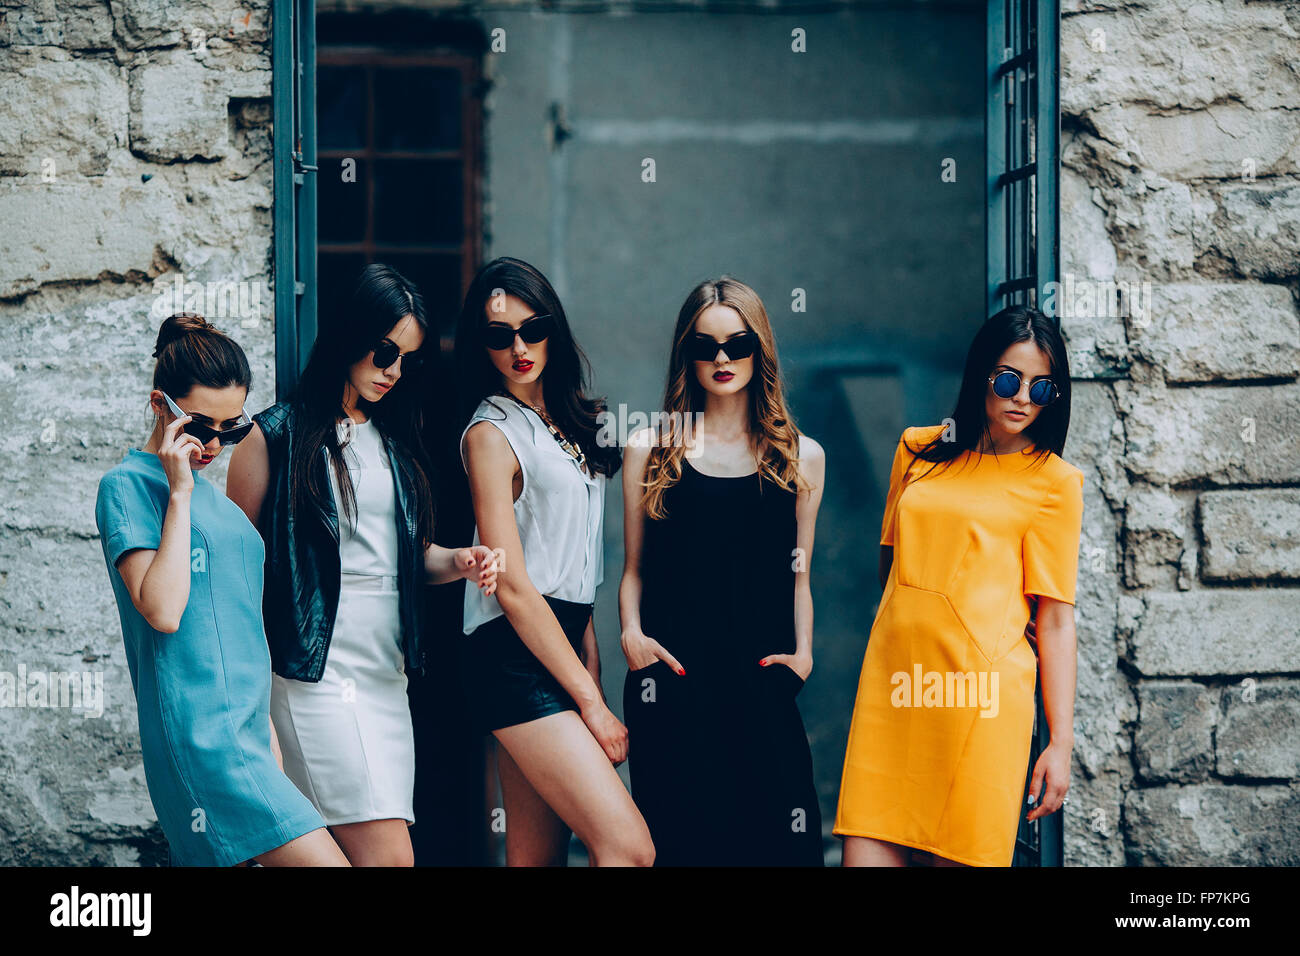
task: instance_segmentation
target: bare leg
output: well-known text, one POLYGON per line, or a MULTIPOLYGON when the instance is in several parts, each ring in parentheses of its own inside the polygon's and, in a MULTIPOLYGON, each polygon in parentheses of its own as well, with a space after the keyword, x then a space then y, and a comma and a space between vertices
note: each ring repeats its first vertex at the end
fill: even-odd
POLYGON ((918 856, 922 858, 920 861, 925 865, 933 867, 965 867, 967 864, 945 858, 929 852, 918 852, 918 856))
POLYGON ((570 830, 537 793, 504 747, 499 747, 497 756, 506 816, 506 866, 566 866, 570 830))
POLYGON ((257 856, 256 861, 265 867, 350 866, 349 862, 325 827, 321 827, 300 836, 279 847, 257 856))
POLYGON ((886 866, 901 867, 909 865, 910 859, 909 848, 872 838, 849 836, 845 836, 844 841, 842 866, 886 866))
MULTIPOLYGON (((606 755, 576 711, 565 711, 493 732, 535 792, 580 839, 598 866, 625 865, 648 866, 653 863, 654 851, 647 825, 606 755)), ((536 837, 526 837, 528 847, 538 845, 536 837)), ((507 818, 507 847, 513 823, 507 818)))
POLYGON ((330 830, 353 866, 385 866, 410 867, 414 865, 412 847, 407 824, 404 819, 381 819, 333 826, 330 830))

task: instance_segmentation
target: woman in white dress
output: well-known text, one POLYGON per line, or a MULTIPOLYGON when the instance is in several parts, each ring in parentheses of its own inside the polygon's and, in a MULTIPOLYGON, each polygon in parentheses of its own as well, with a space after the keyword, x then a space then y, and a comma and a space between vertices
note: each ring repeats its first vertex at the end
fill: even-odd
POLYGON ((271 714, 281 746, 285 772, 316 807, 353 865, 413 865, 408 826, 413 823, 414 741, 407 695, 407 667, 423 667, 425 652, 421 621, 422 585, 465 577, 490 594, 496 587, 492 553, 485 547, 450 549, 434 545, 431 469, 423 444, 415 375, 427 327, 422 300, 416 288, 387 265, 366 266, 348 306, 326 315, 294 396, 254 416, 256 425, 232 460, 226 491, 262 532, 267 552, 264 614, 273 670, 271 714))

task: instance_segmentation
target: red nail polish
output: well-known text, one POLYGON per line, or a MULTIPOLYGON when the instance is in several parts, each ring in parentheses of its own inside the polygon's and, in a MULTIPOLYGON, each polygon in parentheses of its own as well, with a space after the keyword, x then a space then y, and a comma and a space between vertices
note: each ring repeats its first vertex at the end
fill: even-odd
POLYGON ((679 673, 680 676, 684 676, 685 672, 684 667, 683 669, 679 669, 678 673, 679 673))

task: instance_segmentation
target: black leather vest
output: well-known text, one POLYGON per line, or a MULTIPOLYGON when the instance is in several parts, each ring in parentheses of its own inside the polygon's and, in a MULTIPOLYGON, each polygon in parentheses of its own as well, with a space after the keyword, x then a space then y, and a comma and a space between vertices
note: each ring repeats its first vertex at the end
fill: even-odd
MULTIPOLYGON (((286 678, 318 683, 322 678, 337 611, 340 587, 339 531, 337 509, 331 495, 326 510, 313 503, 303 522, 296 519, 290 506, 289 486, 291 457, 298 441, 296 408, 285 400, 253 416, 266 439, 270 475, 258 522, 266 552, 263 618, 274 673, 286 678)), ((408 669, 424 667, 421 615, 427 576, 418 540, 417 498, 412 477, 417 466, 402 446, 383 436, 395 479, 399 602, 402 644, 408 669)), ((322 485, 328 488, 327 457, 322 454, 316 463, 322 485)))

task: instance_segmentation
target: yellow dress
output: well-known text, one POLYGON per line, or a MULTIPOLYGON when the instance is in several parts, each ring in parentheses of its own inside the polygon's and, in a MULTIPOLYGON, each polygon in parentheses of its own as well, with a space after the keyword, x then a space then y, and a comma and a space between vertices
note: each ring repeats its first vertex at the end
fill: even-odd
POLYGON ((894 546, 893 562, 866 649, 847 746, 834 834, 870 837, 923 850, 969 865, 1010 866, 1019 819, 1028 809, 1022 802, 1033 728, 1036 657, 1024 634, 1030 613, 1030 594, 1074 604, 1082 512, 1082 472, 1053 453, 1035 462, 1034 447, 1004 456, 966 452, 945 466, 916 459, 903 447, 919 448, 940 433, 943 426, 906 428, 894 457, 880 544, 894 546))

